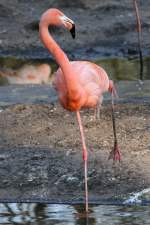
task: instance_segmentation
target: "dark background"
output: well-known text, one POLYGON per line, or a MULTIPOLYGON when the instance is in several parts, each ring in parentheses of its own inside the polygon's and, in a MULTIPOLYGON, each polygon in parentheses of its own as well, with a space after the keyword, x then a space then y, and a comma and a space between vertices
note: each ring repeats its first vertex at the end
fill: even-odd
MULTIPOLYGON (((72 58, 88 58, 92 51, 97 53, 97 57, 102 56, 116 55, 123 56, 133 55, 137 54, 137 43, 136 24, 135 13, 132 0, 108 0, 104 1, 96 0, 78 0, 74 1, 66 0, 63 1, 59 0, 12 0, 0 0, 0 55, 15 54, 19 54, 20 50, 24 56, 25 53, 29 58, 32 56, 39 57, 47 56, 47 50, 44 49, 39 38, 38 27, 39 20, 42 13, 49 8, 56 7, 60 9, 68 16, 75 21, 77 33, 75 42, 73 41, 67 31, 63 31, 62 29, 54 29, 53 33, 57 40, 64 50, 68 52, 72 58)), ((145 56, 150 54, 150 43, 149 39, 150 27, 150 0, 144 1, 138 0, 142 23, 143 51, 145 56)))

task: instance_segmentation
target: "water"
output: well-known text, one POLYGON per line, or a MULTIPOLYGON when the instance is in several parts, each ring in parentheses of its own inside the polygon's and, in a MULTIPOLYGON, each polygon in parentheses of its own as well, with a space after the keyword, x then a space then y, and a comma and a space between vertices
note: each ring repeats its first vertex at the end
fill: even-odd
POLYGON ((83 205, 78 205, 70 206, 72 205, 54 204, 47 204, 21 203, 23 204, 15 203, 8 203, 6 204, 0 204, 0 224, 4 225, 7 224, 15 224, 24 225, 28 224, 33 225, 37 224, 40 225, 88 225, 101 225, 105 224, 110 225, 141 225, 150 224, 150 206, 127 206, 99 205, 95 206, 90 204, 90 212, 88 216, 84 213, 83 205))
POLYGON ((143 189, 142 191, 134 193, 122 203, 127 204, 131 204, 138 203, 142 203, 143 200, 147 201, 148 200, 149 202, 150 198, 150 188, 146 188, 148 189, 143 189))
MULTIPOLYGON (((112 58, 102 59, 94 62, 103 67, 108 73, 111 79, 117 80, 116 84, 119 97, 119 101, 129 101, 129 99, 136 102, 140 101, 148 103, 150 102, 150 94, 149 90, 150 84, 150 57, 148 58, 144 58, 144 78, 145 80, 143 86, 139 82, 139 62, 137 59, 131 60, 120 58, 112 58)), ((40 85, 34 84, 36 85, 17 85, 13 84, 8 86, 8 82, 7 79, 1 76, 1 69, 0 71, 0 85, 4 85, 0 90, 0 106, 5 106, 13 104, 22 103, 26 103, 53 102, 57 100, 57 95, 53 88, 50 87, 51 78, 48 84, 40 85)), ((0 58, 0 67, 2 68, 2 72, 11 70, 16 71, 21 69, 26 65, 32 65, 37 66, 41 63, 48 63, 51 65, 52 73, 57 70, 57 65, 53 62, 47 59, 38 60, 34 59, 30 60, 7 57, 8 58, 0 58)), ((105 99, 109 98, 111 95, 106 95, 105 99)))
MULTIPOLYGON (((102 66, 113 80, 137 80, 139 79, 139 75, 140 67, 139 60, 135 59, 134 60, 130 60, 123 58, 106 58, 108 59, 103 59, 95 62, 97 63, 97 64, 102 66)), ((144 65, 143 78, 146 80, 150 80, 150 72, 149 74, 150 68, 150 57, 145 57, 144 60, 144 65)))
MULTIPOLYGON (((130 60, 123 58, 107 58, 95 61, 95 63, 102 66, 107 72, 110 78, 114 80, 131 80, 129 81, 138 80, 139 78, 139 74, 140 66, 139 61, 138 59, 134 59, 130 60)), ((5 77, 1 76, 1 72, 5 72, 5 70, 7 75, 9 70, 17 72, 20 68, 21 68, 26 65, 33 65, 35 66, 43 63, 47 63, 50 64, 53 73, 57 68, 58 67, 54 62, 47 59, 30 59, 32 60, 26 59, 21 59, 13 57, 8 57, 4 58, 0 58, 0 69, 1 67, 0 76, 0 85, 4 85, 9 83, 5 77)), ((150 80, 150 72, 149 74, 150 68, 150 57, 145 57, 144 60, 144 65, 143 78, 146 80, 150 80)))

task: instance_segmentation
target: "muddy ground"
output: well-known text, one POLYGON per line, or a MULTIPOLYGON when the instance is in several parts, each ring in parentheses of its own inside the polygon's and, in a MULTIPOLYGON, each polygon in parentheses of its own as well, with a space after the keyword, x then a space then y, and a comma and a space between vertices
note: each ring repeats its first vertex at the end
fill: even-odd
MULTIPOLYGON (((133 0, 127 0, 122 1, 116 0, 108 0, 104 1, 94 0, 93 1, 85 0, 72 1, 68 0, 60 1, 62 0, 42 0, 44 1, 36 0, 29 1, 25 0, 20 1, 16 0, 0 0, 0 56, 12 55, 16 55, 20 57, 37 58, 45 58, 49 57, 49 53, 43 47, 39 38, 38 29, 38 25, 41 14, 47 9, 52 7, 56 7, 64 11, 64 13, 75 21, 77 34, 75 40, 73 40, 68 32, 61 29, 53 29, 52 32, 57 41, 68 54, 71 59, 89 59, 94 57, 99 59, 102 56, 119 56, 134 57, 137 53, 137 39, 136 26, 135 13, 133 9, 133 0)), ((150 1, 143 1, 138 1, 140 10, 142 24, 143 54, 146 55, 150 54, 149 32, 150 28, 150 1)))
MULTIPOLYGON (((27 105, 21 104, 10 106, 0 113, 0 130, 1 136, 0 159, 0 199, 48 199, 55 202, 62 201, 73 201, 82 200, 84 195, 83 169, 82 160, 82 151, 79 132, 75 114, 64 110, 58 103, 53 104, 33 104, 27 105)), ((149 140, 150 126, 150 117, 149 115, 150 105, 138 104, 118 104, 116 107, 116 115, 119 144, 122 154, 122 162, 113 164, 112 160, 108 160, 109 153, 112 149, 113 143, 113 138, 110 108, 109 104, 104 104, 99 121, 95 121, 93 110, 85 110, 81 111, 89 154, 88 179, 90 200, 95 201, 123 196, 134 191, 138 191, 150 186, 150 166, 149 162, 150 154, 150 144, 149 140)))

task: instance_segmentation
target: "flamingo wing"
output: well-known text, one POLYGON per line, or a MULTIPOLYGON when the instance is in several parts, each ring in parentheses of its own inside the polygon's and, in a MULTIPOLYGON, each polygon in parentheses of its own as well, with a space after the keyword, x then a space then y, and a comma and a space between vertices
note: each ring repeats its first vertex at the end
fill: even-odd
MULTIPOLYGON (((104 70, 104 69, 100 67, 93 63, 86 61, 73 61, 69 63, 71 63, 72 69, 76 75, 81 88, 84 89, 85 94, 87 99, 82 107, 95 107, 97 104, 99 97, 106 91, 108 91, 109 85, 109 80, 107 74, 104 70)), ((55 75, 55 79, 53 84, 55 88, 58 92, 59 94, 59 98, 61 102, 66 100, 67 90, 65 79, 63 75, 63 73, 61 69, 60 68, 56 71, 55 75)))

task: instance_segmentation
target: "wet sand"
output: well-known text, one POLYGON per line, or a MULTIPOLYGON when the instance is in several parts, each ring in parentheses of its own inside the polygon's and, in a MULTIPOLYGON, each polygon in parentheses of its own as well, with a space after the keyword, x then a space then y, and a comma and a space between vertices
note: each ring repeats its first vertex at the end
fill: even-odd
MULTIPOLYGON (((76 114, 65 111, 59 104, 46 104, 21 104, 10 106, 0 113, 0 131, 1 135, 0 158, 0 199, 19 199, 47 199, 53 202, 76 201, 83 200, 84 194, 83 168, 82 159, 82 152, 79 131, 75 115, 76 114)), ((116 105, 116 115, 117 129, 119 144, 122 154, 122 161, 114 164, 108 157, 113 145, 113 138, 111 118, 111 110, 109 104, 104 104, 101 112, 99 121, 95 121, 93 110, 82 110, 81 113, 85 130, 86 139, 89 152, 88 177, 89 191, 90 201, 96 200, 121 198, 132 192, 141 190, 149 187, 150 183, 149 164, 150 152, 149 137, 150 127, 149 104, 120 104, 116 105)))

